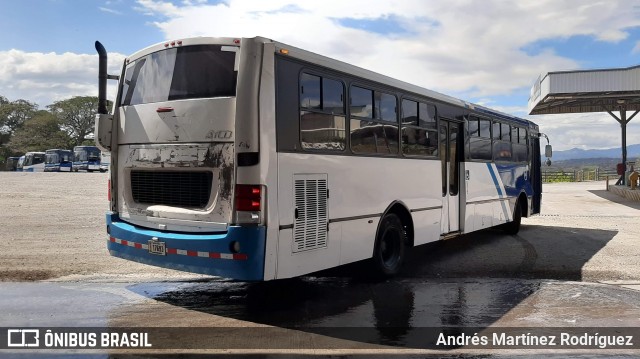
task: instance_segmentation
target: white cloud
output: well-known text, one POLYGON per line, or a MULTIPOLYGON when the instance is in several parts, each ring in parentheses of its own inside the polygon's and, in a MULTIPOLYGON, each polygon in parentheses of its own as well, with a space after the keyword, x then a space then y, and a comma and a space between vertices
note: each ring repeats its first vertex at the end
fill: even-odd
POLYGON ((333 0, 309 2, 246 0, 232 0, 213 5, 185 2, 181 5, 155 0, 138 0, 139 5, 163 19, 154 23, 169 39, 196 36, 235 36, 239 37, 264 36, 342 60, 429 88, 445 92, 466 92, 470 96, 489 96, 508 93, 529 86, 538 74, 546 71, 579 68, 579 62, 562 57, 549 50, 533 55, 526 54, 521 48, 538 40, 579 35, 587 35, 601 41, 617 42, 627 37, 626 28, 640 25, 640 20, 628 1, 598 1, 587 3, 578 0, 503 1, 425 1, 411 0, 399 2, 362 0, 348 1, 333 0), (399 33, 382 35, 340 25, 340 18, 365 19, 395 19, 406 31, 399 33))
POLYGON ((99 11, 100 9, 101 11, 117 15, 122 15, 122 11, 121 13, 120 11, 105 7, 99 7, 99 11))
MULTIPOLYGON (((38 103, 41 108, 50 104, 55 101, 82 95, 97 95, 98 59, 97 55, 66 53, 61 54, 49 53, 26 52, 17 50, 0 51, 0 82, 1 94, 11 100, 24 99, 38 103)), ((119 74, 124 55, 109 53, 109 72, 113 74, 119 74)), ((115 83, 112 80, 108 92, 111 99, 115 98, 115 83)))
MULTIPOLYGON (((406 1, 354 0, 297 1, 289 0, 227 0, 211 5, 202 0, 161 1, 151 0, 138 0, 135 9, 149 16, 152 22, 169 39, 199 36, 267 37, 347 62, 434 90, 464 98, 483 98, 480 102, 496 109, 521 116, 526 114, 526 98, 520 106, 506 106, 496 101, 494 97, 526 92, 541 72, 580 68, 579 59, 566 58, 547 48, 533 55, 523 50, 527 46, 542 40, 567 38, 578 35, 589 36, 599 41, 618 42, 628 37, 627 29, 640 26, 639 0, 603 0, 586 2, 579 0, 540 0, 522 1, 492 0, 406 1), (375 20, 365 30, 345 26, 345 20, 360 21, 375 20), (387 20, 398 31, 385 32, 375 28, 387 20)), ((0 94, 12 99, 23 98, 38 102, 41 106, 72 96, 97 94, 97 55, 31 53, 12 50, 0 53, 0 94)), ((576 147, 610 147, 619 145, 619 126, 607 113, 567 116, 530 116, 550 135, 557 149, 576 147)), ((640 116, 630 123, 629 143, 640 143, 640 116)), ((110 53, 110 73, 118 73, 123 55, 110 53)), ((106 1, 102 11, 109 11, 118 1, 106 1)), ((640 53, 640 41, 632 51, 640 53)), ((108 90, 112 98, 114 85, 108 90)))
MULTIPOLYGON (((612 148, 621 146, 621 131, 619 123, 607 113, 588 113, 584 114, 546 115, 528 117, 539 125, 542 132, 546 133, 549 137, 555 150, 564 150, 574 148, 588 149, 597 148, 612 148)), ((640 122, 634 118, 627 126, 627 144, 633 144, 640 143, 640 122)))
MULTIPOLYGON (((482 102, 499 110, 521 116, 526 115, 526 102, 520 107, 497 106, 491 97, 529 89, 533 81, 543 72, 580 68, 578 60, 560 56, 551 49, 528 55, 522 48, 538 41, 579 35, 590 36, 599 41, 618 42, 628 37, 627 29, 639 26, 638 1, 616 1, 546 0, 524 1, 488 0, 429 1, 411 0, 404 1, 340 0, 310 1, 270 0, 230 0, 214 5, 185 1, 180 5, 154 0, 138 0, 139 5, 147 12, 154 13, 158 19, 154 24, 170 39, 197 36, 229 36, 240 37, 263 36, 341 60, 412 83, 445 93, 455 93, 464 97, 483 97, 482 102), (344 26, 340 21, 346 18, 365 20, 393 19, 404 31, 384 34, 344 26)), ((558 149, 577 147, 610 147, 619 145, 619 126, 607 113, 555 117, 531 116, 554 140, 558 149)), ((640 135, 630 130, 638 125, 630 122, 629 143, 640 143, 640 135)), ((633 52, 640 52, 638 44, 633 52)))

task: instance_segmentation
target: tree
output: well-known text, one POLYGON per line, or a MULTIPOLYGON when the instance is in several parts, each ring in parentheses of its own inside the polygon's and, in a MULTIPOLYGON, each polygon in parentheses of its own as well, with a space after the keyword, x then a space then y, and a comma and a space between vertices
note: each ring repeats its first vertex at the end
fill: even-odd
POLYGON ((0 95, 0 133, 11 135, 16 130, 28 119, 34 115, 38 108, 37 104, 21 99, 10 102, 4 97, 0 95))
POLYGON ((8 148, 15 153, 25 153, 31 151, 44 151, 48 149, 59 148, 71 148, 72 140, 65 131, 61 130, 59 121, 54 115, 47 111, 42 110, 35 113, 33 117, 25 121, 21 127, 17 129, 8 144, 8 148))
POLYGON ((21 99, 11 102, 5 96, 0 96, 0 168, 4 169, 7 157, 19 154, 10 149, 7 145, 15 131, 21 127, 25 121, 33 116, 37 110, 37 104, 21 99))
POLYGON ((72 138, 73 146, 81 145, 87 136, 92 133, 94 129, 95 115, 97 114, 98 98, 91 96, 77 96, 70 99, 55 102, 47 107, 58 119, 63 130, 72 138))

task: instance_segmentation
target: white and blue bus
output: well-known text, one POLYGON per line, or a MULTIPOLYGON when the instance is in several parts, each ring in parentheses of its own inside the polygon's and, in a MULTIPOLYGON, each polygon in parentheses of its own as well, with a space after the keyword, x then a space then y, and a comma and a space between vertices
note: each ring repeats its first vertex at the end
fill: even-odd
POLYGON ((22 172, 43 172, 45 168, 45 158, 46 156, 44 152, 27 152, 24 157, 22 165, 22 172))
POLYGON ((98 147, 94 146, 75 146, 73 152, 74 150, 74 158, 72 167, 73 171, 77 172, 80 170, 84 170, 88 172, 91 172, 100 170, 101 151, 98 147))
POLYGON ((535 123, 482 107, 281 43, 259 38, 192 38, 161 43, 142 50, 126 58, 120 76, 107 75, 105 47, 95 43, 100 56, 100 107, 96 122, 96 141, 103 150, 112 152, 109 188, 110 211, 107 215, 108 249, 113 256, 162 267, 251 281, 289 278, 369 258, 381 275, 397 274, 412 247, 499 225, 509 233, 517 233, 522 218, 539 213, 541 201, 539 130, 535 123), (119 77, 118 91, 111 115, 106 108, 106 80, 119 77))
POLYGON ((44 172, 70 172, 72 171, 74 155, 73 151, 69 150, 59 149, 50 149, 45 152, 46 155, 45 160, 45 165, 44 172))

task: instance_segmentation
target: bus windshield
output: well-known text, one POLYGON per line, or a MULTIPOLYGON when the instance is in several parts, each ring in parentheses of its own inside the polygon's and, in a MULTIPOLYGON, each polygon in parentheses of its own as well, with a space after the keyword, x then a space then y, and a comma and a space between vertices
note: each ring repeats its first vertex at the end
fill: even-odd
POLYGON ((99 160, 101 156, 101 152, 99 149, 95 148, 90 148, 92 149, 87 149, 87 156, 89 160, 99 160))
POLYGON ((25 156, 24 166, 29 166, 44 163, 45 161, 45 154, 41 153, 32 153, 34 154, 29 154, 25 156))
POLYGON ((54 153, 56 152, 52 153, 47 153, 46 155, 46 159, 45 163, 48 164, 52 164, 59 163, 59 157, 58 153, 54 153))
POLYGON ((122 86, 122 105, 125 106, 182 99, 236 96, 236 74, 234 70, 235 52, 222 50, 222 45, 194 45, 184 47, 172 48, 149 54, 127 65, 122 86))

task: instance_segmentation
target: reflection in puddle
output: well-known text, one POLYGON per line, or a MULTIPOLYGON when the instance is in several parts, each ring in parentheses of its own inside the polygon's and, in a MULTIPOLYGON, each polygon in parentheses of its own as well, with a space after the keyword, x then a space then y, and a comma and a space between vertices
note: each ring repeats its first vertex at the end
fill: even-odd
POLYGON ((350 279, 305 277, 296 279, 261 283, 243 283, 218 281, 184 284, 171 288, 167 282, 167 291, 158 290, 154 283, 139 284, 128 289, 141 293, 158 293, 151 298, 171 305, 223 317, 284 328, 293 328, 304 331, 313 332, 323 328, 374 328, 378 337, 375 342, 388 345, 411 346, 416 328, 435 327, 486 327, 498 320, 508 311, 541 287, 538 281, 491 280, 475 281, 406 281, 369 282, 350 279))

